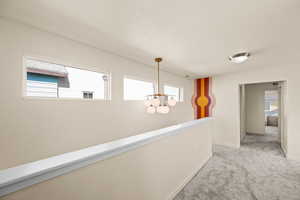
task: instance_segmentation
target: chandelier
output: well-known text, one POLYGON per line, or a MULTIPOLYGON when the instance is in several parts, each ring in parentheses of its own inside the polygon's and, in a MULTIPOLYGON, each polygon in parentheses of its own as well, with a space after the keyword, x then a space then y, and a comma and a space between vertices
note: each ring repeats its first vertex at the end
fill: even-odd
POLYGON ((145 105, 147 108, 147 113, 153 114, 156 113, 167 114, 170 110, 169 106, 175 106, 177 102, 176 103, 175 96, 173 95, 165 95, 167 94, 160 93, 160 82, 159 65, 162 60, 162 58, 155 58, 155 62, 157 63, 157 77, 155 86, 154 90, 154 94, 150 95, 147 95, 145 101, 145 105))

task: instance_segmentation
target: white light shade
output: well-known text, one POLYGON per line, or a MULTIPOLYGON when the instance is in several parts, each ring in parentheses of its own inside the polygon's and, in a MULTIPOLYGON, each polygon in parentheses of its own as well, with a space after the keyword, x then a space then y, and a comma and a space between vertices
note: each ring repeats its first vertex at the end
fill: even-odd
POLYGON ((153 100, 152 98, 152 105, 156 107, 158 107, 160 104, 160 100, 158 98, 154 98, 153 100))
POLYGON ((249 58, 246 56, 238 56, 240 57, 232 58, 231 61, 235 63, 240 63, 244 62, 249 58))
POLYGON ((170 109, 168 106, 164 106, 164 109, 163 114, 165 114, 169 113, 170 109))
POLYGON ((144 101, 144 105, 147 107, 151 106, 152 102, 151 104, 151 100, 148 99, 144 101))
POLYGON ((175 106, 177 102, 174 98, 172 98, 168 100, 168 105, 173 106, 175 106))
POLYGON ((249 58, 250 54, 251 53, 245 52, 241 53, 238 53, 234 55, 229 57, 229 60, 234 63, 240 63, 244 62, 249 58))
POLYGON ((156 113, 155 112, 155 107, 151 106, 147 108, 147 113, 152 114, 156 113))
POLYGON ((161 106, 157 107, 157 112, 159 113, 163 113, 164 108, 162 107, 164 106, 161 106))
POLYGON ((163 114, 167 114, 169 111, 170 110, 168 106, 161 106, 157 107, 157 112, 163 114))

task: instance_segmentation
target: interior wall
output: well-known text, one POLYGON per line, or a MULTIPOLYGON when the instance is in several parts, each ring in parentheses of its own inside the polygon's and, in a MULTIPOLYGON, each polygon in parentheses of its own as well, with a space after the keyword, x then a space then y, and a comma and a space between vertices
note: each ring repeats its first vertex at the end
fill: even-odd
POLYGON ((245 85, 245 92, 246 102, 245 106, 246 112, 246 132, 248 133, 261 134, 265 134, 265 111, 264 113, 265 105, 265 91, 268 90, 278 90, 278 87, 273 85, 272 83, 260 83, 256 84, 249 84, 245 85))
POLYGON ((192 126, 177 130, 175 135, 163 137, 156 141, 113 157, 106 159, 57 177, 7 195, 0 198, 2 200, 106 200, 173 200, 176 195, 197 173, 212 155, 212 121, 204 119, 202 122, 192 126))
POLYGON ((246 105, 245 89, 245 85, 240 85, 240 121, 241 119, 240 128, 240 135, 241 141, 242 141, 246 134, 246 107, 245 103, 246 105))
POLYGON ((151 115, 146 113, 143 101, 123 101, 123 77, 126 75, 152 81, 154 77, 154 68, 149 67, 71 40, 18 23, 0 18, 0 56, 0 89, 1 93, 0 104, 0 123, 1 131, 0 138, 1 156, 0 169, 4 169, 10 167, 71 151, 121 138, 193 119, 193 110, 191 104, 191 98, 193 90, 193 82, 178 76, 163 72, 161 74, 162 83, 184 87, 184 102, 180 102, 166 115, 151 115), (98 100, 67 100, 55 99, 51 100, 26 98, 22 97, 23 77, 23 69, 22 62, 23 56, 31 56, 77 67, 102 72, 108 72, 112 74, 112 101, 98 100))
POLYGON ((288 150, 287 141, 288 143, 287 137, 288 137, 286 133, 288 133, 287 130, 287 126, 284 124, 287 124, 287 111, 286 107, 287 97, 287 83, 285 82, 280 82, 280 125, 279 123, 280 131, 281 147, 287 157, 287 148, 288 150))
POLYGON ((300 160, 300 147, 299 143, 300 139, 299 128, 299 120, 300 106, 299 104, 300 100, 299 79, 298 75, 300 71, 298 63, 279 63, 278 66, 260 68, 256 68, 251 70, 216 76, 213 77, 213 91, 216 98, 216 104, 213 111, 215 120, 214 125, 214 143, 235 147, 240 147, 240 123, 239 114, 240 116, 239 107, 239 85, 241 84, 278 81, 286 81, 285 83, 284 122, 285 127, 282 128, 285 132, 287 151, 287 158, 300 160))

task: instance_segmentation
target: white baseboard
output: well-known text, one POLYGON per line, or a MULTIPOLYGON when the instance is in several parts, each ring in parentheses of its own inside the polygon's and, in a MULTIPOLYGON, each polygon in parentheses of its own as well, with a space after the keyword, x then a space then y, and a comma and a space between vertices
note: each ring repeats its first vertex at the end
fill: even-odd
POLYGON ((283 152, 285 157, 287 157, 287 152, 284 146, 281 146, 281 148, 283 152))
POLYGON ((191 180, 199 171, 207 162, 212 156, 212 154, 207 157, 209 158, 207 158, 198 166, 193 170, 192 171, 184 180, 168 197, 167 200, 173 200, 176 196, 191 180))

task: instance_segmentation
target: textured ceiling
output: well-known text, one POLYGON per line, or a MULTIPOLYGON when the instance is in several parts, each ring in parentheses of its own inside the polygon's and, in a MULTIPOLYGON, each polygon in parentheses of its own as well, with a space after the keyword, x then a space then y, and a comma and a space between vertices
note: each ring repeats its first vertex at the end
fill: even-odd
POLYGON ((200 76, 213 75, 256 68, 282 66, 299 63, 298 55, 300 43, 300 21, 300 0, 251 0, 247 1, 235 0, 220 1, 212 0, 100 0, 83 1, 79 0, 0 0, 0 16, 14 19, 32 25, 41 29, 56 33, 74 40, 80 41, 106 51, 149 65, 153 65, 153 58, 160 55, 166 60, 162 64, 165 69, 174 73, 200 76), (248 51, 252 53, 251 59, 242 64, 235 64, 228 62, 228 56, 240 51, 248 51))

